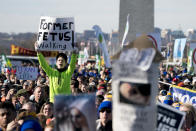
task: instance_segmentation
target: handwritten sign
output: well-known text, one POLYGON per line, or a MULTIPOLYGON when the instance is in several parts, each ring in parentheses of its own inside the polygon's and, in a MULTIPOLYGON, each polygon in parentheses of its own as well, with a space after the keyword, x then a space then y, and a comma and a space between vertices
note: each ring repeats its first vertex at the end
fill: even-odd
POLYGON ((52 51, 73 50, 75 41, 74 22, 74 18, 63 18, 47 17, 45 16, 40 18, 39 30, 37 38, 37 50, 39 50, 52 51))
POLYGON ((16 75, 17 79, 18 79, 21 80, 19 79, 24 80, 33 80, 37 79, 38 73, 38 68, 34 67, 25 67, 20 66, 16 67, 16 75))

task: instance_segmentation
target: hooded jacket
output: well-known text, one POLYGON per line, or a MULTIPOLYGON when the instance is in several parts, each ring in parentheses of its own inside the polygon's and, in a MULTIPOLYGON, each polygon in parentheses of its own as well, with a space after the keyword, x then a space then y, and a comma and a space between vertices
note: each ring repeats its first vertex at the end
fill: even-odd
POLYGON ((72 75, 74 71, 76 62, 77 60, 77 56, 76 54, 72 54, 71 59, 70 65, 69 65, 68 69, 62 72, 60 72, 56 69, 53 69, 53 68, 49 66, 44 57, 41 53, 38 53, 38 59, 40 64, 42 68, 46 73, 49 78, 50 84, 50 89, 49 93, 50 98, 50 102, 54 102, 54 96, 60 94, 71 94, 70 83, 72 75))

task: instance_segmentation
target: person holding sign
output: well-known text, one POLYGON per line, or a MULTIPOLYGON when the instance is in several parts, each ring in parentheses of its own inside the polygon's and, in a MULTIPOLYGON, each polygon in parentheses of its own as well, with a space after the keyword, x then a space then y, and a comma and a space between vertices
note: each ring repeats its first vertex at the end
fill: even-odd
MULTIPOLYGON (((49 65, 46 61, 43 55, 38 50, 38 54, 37 54, 39 62, 43 70, 45 71, 49 78, 50 84, 50 90, 49 92, 50 102, 54 102, 54 96, 60 94, 71 94, 70 83, 72 75, 74 71, 77 59, 77 53, 78 53, 77 49, 74 48, 74 50, 71 57, 71 61, 68 67, 67 66, 67 55, 63 53, 59 53, 56 57, 56 69, 54 69, 51 67, 49 65)), ((35 43, 35 48, 37 51, 37 43, 35 43)))

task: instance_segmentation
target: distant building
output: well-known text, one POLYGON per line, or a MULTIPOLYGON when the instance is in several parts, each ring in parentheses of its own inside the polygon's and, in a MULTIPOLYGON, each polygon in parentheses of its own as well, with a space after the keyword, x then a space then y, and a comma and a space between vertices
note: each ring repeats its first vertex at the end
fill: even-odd
POLYGON ((110 55, 114 55, 120 48, 119 37, 119 33, 117 31, 113 31, 110 35, 110 40, 108 48, 109 52, 110 55))
POLYGON ((186 37, 183 31, 181 30, 175 30, 171 32, 171 38, 173 42, 175 39, 182 38, 186 38, 186 37))
POLYGON ((76 41, 79 42, 84 41, 84 37, 83 33, 77 33, 76 31, 76 41))
POLYGON ((96 36, 95 35, 95 31, 91 30, 85 30, 83 34, 84 36, 84 40, 87 41, 90 39, 88 38, 95 38, 96 36))
POLYGON ((187 39, 187 41, 194 42, 196 42, 196 30, 194 29, 188 29, 186 33, 187 39))
POLYGON ((165 46, 170 42, 171 42, 171 30, 169 29, 164 29, 161 31, 161 35, 162 45, 165 46))

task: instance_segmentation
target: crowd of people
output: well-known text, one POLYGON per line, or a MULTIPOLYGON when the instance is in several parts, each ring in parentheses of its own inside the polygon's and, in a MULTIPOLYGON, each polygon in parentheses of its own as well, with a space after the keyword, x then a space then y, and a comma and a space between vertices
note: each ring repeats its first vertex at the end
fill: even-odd
MULTIPOLYGON (((111 68, 106 68, 103 65, 99 71, 95 66, 95 63, 86 63, 83 65, 77 65, 76 63, 77 59, 75 54, 72 55, 71 61, 68 65, 66 55, 62 53, 56 56, 57 64, 57 68, 55 69, 50 67, 46 62, 41 54, 38 55, 39 60, 40 64, 39 69, 39 74, 36 80, 18 80, 14 71, 11 71, 11 69, 7 69, 7 71, 0 74, 0 87, 1 91, 0 114, 0 130, 12 131, 17 130, 26 131, 27 129, 31 130, 40 131, 51 131, 55 129, 55 127, 54 96, 58 94, 70 94, 74 95, 96 93, 96 99, 95 103, 97 112, 96 115, 96 131, 112 131, 112 90, 111 86, 112 82, 112 73, 111 68), (61 86, 67 88, 61 90, 61 86), (61 76, 64 72, 66 77, 61 76), (66 83, 62 82, 66 81, 66 83)), ((182 68, 181 66, 169 66, 169 69, 161 63, 160 68, 159 86, 158 84, 159 93, 157 96, 157 101, 171 106, 179 110, 187 113, 185 121, 181 130, 188 131, 195 128, 196 114, 195 108, 190 104, 182 103, 178 100, 173 100, 170 91, 170 84, 178 86, 192 90, 196 90, 196 80, 194 76, 188 74, 186 68, 182 68)), ((81 115, 77 115, 70 121, 74 123, 77 131, 83 131, 80 124, 75 124, 83 121, 81 115)))
POLYGON ((103 66, 99 72, 95 67, 95 63, 87 63, 84 65, 76 65, 76 56, 71 57, 72 61, 68 64, 66 63, 67 59, 66 58, 67 56, 62 53, 56 57, 57 63, 59 62, 59 68, 53 69, 44 63, 43 62, 44 57, 39 59, 42 59, 39 66, 39 74, 36 80, 18 80, 15 73, 11 68, 7 68, 6 72, 2 72, 0 75, 1 98, 0 107, 0 130, 10 130, 8 131, 19 130, 24 131, 28 129, 39 131, 43 130, 48 131, 54 130, 55 121, 54 110, 54 95, 59 94, 72 94, 74 95, 88 93, 96 93, 97 123, 97 130, 101 131, 104 130, 112 130, 112 97, 111 80, 112 74, 110 69, 104 67, 103 66), (61 91, 55 86, 61 85, 60 82, 63 84, 68 84, 66 90, 61 91), (52 71, 53 70, 54 76, 57 70, 59 72, 57 81, 55 80, 51 82, 54 78, 50 76, 52 71), (54 86, 58 92, 53 91, 53 95, 51 98, 51 86, 54 86), (64 72, 64 70, 67 78, 60 75, 64 72), (68 83, 63 83, 66 78, 70 79, 66 81, 68 83), (53 84, 56 82, 57 85, 53 84), (60 60, 59 58, 64 58, 60 60), (66 73, 69 73, 68 76, 66 73))
POLYGON ((195 108, 192 104, 188 103, 183 103, 177 98, 173 99, 172 95, 171 97, 171 92, 170 90, 171 86, 175 86, 180 87, 185 90, 194 92, 196 89, 196 77, 195 75, 191 75, 191 73, 188 73, 187 68, 182 66, 175 66, 169 65, 171 66, 161 64, 160 66, 160 70, 159 85, 158 84, 159 89, 159 93, 157 97, 157 100, 162 103, 169 105, 174 108, 184 112, 186 112, 185 122, 183 124, 182 129, 186 131, 195 130, 196 130, 196 112, 195 108))

